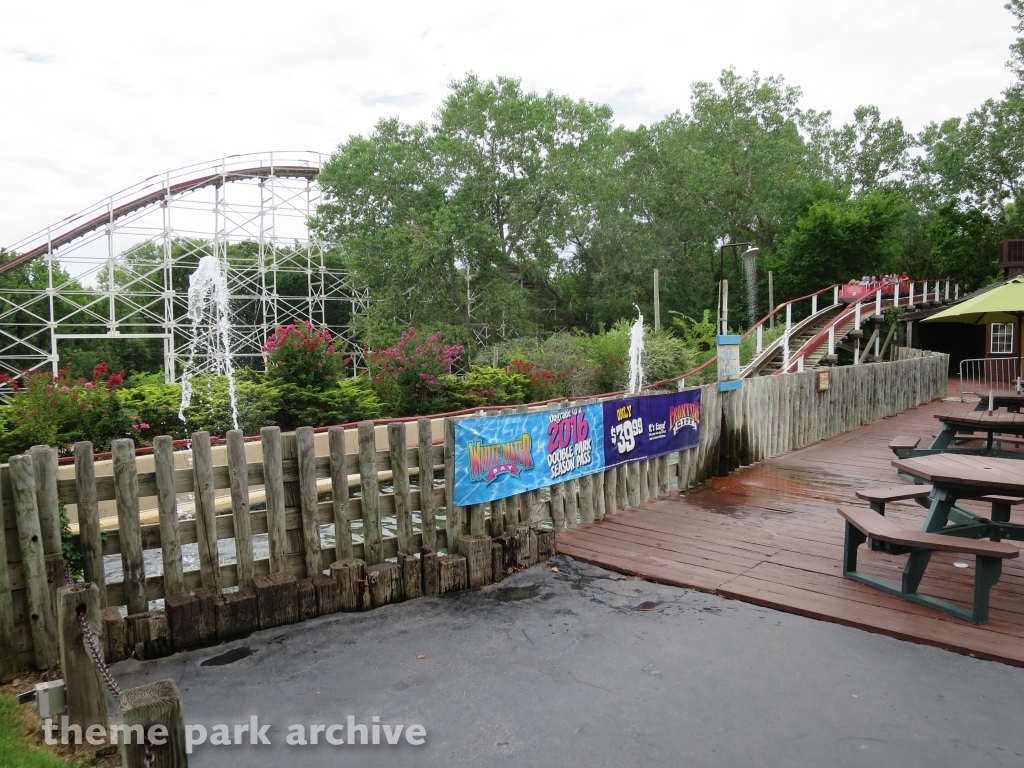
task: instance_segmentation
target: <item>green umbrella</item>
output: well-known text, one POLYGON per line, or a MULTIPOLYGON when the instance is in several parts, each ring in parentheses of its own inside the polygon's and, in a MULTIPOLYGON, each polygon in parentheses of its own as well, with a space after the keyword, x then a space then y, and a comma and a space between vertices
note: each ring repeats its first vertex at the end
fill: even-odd
POLYGON ((1017 332, 1016 339, 1020 339, 1022 320, 1024 316, 1024 275, 1012 279, 997 287, 965 300, 923 320, 922 322, 953 322, 970 324, 1015 323, 1017 332))

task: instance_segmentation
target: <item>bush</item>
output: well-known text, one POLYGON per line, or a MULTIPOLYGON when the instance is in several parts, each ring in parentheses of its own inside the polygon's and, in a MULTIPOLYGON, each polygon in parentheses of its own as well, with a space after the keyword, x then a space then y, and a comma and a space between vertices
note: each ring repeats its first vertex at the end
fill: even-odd
MULTIPOLYGON (((185 430, 188 435, 198 431, 208 431, 213 435, 222 436, 233 427, 230 406, 229 388, 227 376, 201 375, 192 380, 193 392, 190 405, 185 412, 186 421, 185 430)), ((235 375, 239 428, 246 434, 257 434, 261 428, 274 423, 274 418, 280 410, 280 398, 276 389, 257 374, 241 370, 235 375)))
POLYGON ((468 375, 463 378, 453 376, 445 377, 442 382, 442 388, 448 395, 448 401, 443 405, 444 410, 458 410, 489 406, 504 406, 529 402, 530 381, 526 376, 499 368, 477 366, 473 365, 468 375))
POLYGON ((276 415, 277 424, 284 430, 292 430, 300 426, 330 426, 354 422, 360 420, 380 418, 383 412, 382 404, 366 378, 343 379, 330 389, 323 391, 301 389, 294 384, 278 384, 274 386, 279 405, 279 409, 276 415))
POLYGON ((91 379, 74 376, 69 368, 60 370, 56 377, 45 371, 27 372, 19 384, 6 375, 0 376, 0 383, 10 383, 15 395, 0 410, 0 460, 6 461, 9 456, 23 452, 33 445, 44 444, 56 447, 66 455, 75 441, 91 440, 96 450, 108 450, 113 439, 139 436, 133 430, 130 414, 122 407, 115 391, 123 385, 124 373, 111 374, 103 363, 95 367, 91 379))
POLYGON ((546 370, 543 370, 524 360, 516 358, 505 369, 510 373, 519 374, 529 379, 530 387, 529 403, 555 399, 562 396, 563 392, 561 376, 553 374, 546 370))
POLYGON ((264 347, 268 355, 267 378, 272 381, 292 385, 305 390, 328 391, 344 376, 348 360, 341 352, 336 350, 329 329, 316 331, 309 321, 277 328, 264 347))
POLYGON ((117 396, 122 406, 130 415, 142 440, 150 445, 156 436, 165 435, 178 439, 188 436, 188 429, 178 416, 181 396, 181 385, 164 383, 163 374, 137 374, 129 378, 124 388, 117 390, 117 396))
POLYGON ((404 332, 395 347, 366 353, 373 390, 393 416, 409 416, 443 412, 448 396, 442 385, 442 378, 451 375, 453 365, 463 351, 463 346, 446 344, 438 332, 424 339, 414 327, 404 332))

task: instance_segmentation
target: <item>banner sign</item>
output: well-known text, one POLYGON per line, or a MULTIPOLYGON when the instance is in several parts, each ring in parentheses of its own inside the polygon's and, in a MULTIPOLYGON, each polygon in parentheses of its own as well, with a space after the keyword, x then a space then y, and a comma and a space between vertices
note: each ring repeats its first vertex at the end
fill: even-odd
POLYGON ((605 428, 604 449, 606 467, 630 461, 650 458, 696 446, 698 441, 700 418, 700 389, 690 391, 610 401, 603 403, 605 428))
POLYGON ((460 506, 479 504, 584 476, 627 461, 654 457, 695 446, 698 440, 700 420, 700 389, 685 392, 619 399, 591 405, 505 416, 461 419, 455 423, 455 503, 460 506))
POLYGON ((455 503, 460 506, 482 503, 604 470, 604 453, 602 448, 603 414, 601 404, 572 407, 557 411, 544 411, 506 416, 463 419, 455 423, 455 503))

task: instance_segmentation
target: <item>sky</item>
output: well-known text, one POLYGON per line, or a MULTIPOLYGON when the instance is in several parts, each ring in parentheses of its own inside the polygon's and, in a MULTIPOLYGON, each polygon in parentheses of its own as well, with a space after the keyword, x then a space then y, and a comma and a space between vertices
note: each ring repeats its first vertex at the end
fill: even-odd
POLYGON ((732 65, 741 74, 781 75, 804 91, 802 107, 831 111, 837 125, 849 120, 857 105, 877 104, 884 118, 899 116, 914 133, 930 122, 964 114, 1011 83, 1005 64, 1014 35, 1004 0, 680 0, 631 4, 518 0, 514 3, 442 2, 425 3, 229 0, 88 3, 35 1, 3 4, 0 17, 0 246, 7 246, 151 175, 236 153, 293 150, 331 151, 351 135, 368 132, 379 119, 429 120, 445 96, 450 82, 466 75, 519 77, 528 90, 555 92, 612 106, 616 121, 631 127, 688 107, 691 82, 712 80, 732 65))

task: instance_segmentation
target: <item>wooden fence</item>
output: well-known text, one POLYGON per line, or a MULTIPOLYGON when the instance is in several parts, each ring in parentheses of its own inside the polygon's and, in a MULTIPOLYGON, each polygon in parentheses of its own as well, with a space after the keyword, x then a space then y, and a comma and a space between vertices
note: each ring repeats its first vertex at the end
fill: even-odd
MULTIPOLYGON (((624 464, 593 475, 486 504, 463 508, 449 506, 454 478, 454 419, 445 419, 443 444, 432 442, 430 419, 387 425, 388 450, 376 450, 374 423, 364 421, 356 430, 330 429, 328 455, 316 455, 311 428, 284 435, 274 426, 261 430, 262 462, 246 462, 241 432, 228 433, 226 464, 214 466, 208 433, 196 433, 191 446, 192 469, 176 469, 170 437, 154 441, 154 472, 137 472, 132 440, 114 442, 112 477, 96 477, 91 444, 75 445, 75 479, 58 481, 55 451, 40 445, 0 469, 0 677, 5 681, 26 665, 46 669, 57 662, 55 592, 68 579, 61 553, 59 503, 77 504, 80 532, 74 539, 83 555, 85 579, 99 586, 106 653, 113 660, 131 653, 149 657, 242 636, 254 630, 337 610, 364 609, 406 598, 487 584, 553 553, 554 532, 598 520, 612 512, 670 492, 670 456, 624 464), (101 533, 96 505, 105 500, 116 501, 119 529, 101 533), (120 554, 123 580, 106 583, 103 557, 120 554), (160 515, 156 524, 139 524, 140 499, 154 499, 160 515), (182 546, 197 544, 199 568, 183 570, 182 546), (231 511, 217 515, 214 499, 217 490, 230 490, 231 511), (269 556, 253 559, 253 536, 266 533, 269 556), (265 485, 265 509, 250 510, 250 489, 265 485), (218 542, 234 540, 235 563, 221 563, 218 542), (178 506, 192 495, 195 519, 178 519, 178 506), (331 493, 318 492, 317 479, 330 479, 331 493), (165 598, 165 611, 150 611, 150 601, 165 598), (384 518, 396 535, 385 535, 384 518)), ((701 422, 699 446, 679 453, 673 476, 681 489, 946 395, 947 355, 929 354, 907 360, 830 369, 829 389, 817 391, 815 371, 744 380, 742 389, 721 393, 714 384, 701 386, 701 422)))

